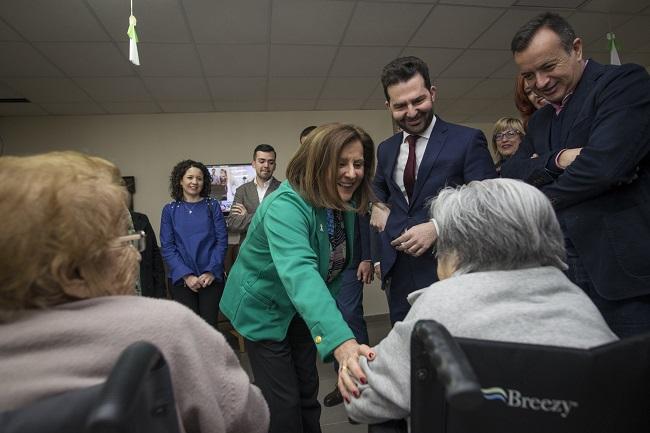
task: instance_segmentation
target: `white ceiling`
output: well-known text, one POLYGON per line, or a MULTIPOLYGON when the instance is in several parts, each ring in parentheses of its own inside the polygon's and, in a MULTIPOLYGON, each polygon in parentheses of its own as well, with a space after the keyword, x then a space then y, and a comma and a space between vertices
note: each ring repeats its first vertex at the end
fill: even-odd
POLYGON ((615 31, 623 62, 634 62, 650 67, 650 0, 414 0, 398 1, 308 0, 133 0, 138 32, 141 67, 129 64, 127 35, 129 0, 0 0, 0 98, 26 98, 32 103, 0 103, 0 116, 202 112, 382 109, 384 100, 379 78, 383 65, 400 55, 418 55, 428 63, 439 94, 436 109, 448 120, 459 122, 491 122, 503 115, 514 114, 512 98, 515 69, 509 50, 510 37, 528 19, 545 10, 554 10, 567 17, 585 43, 586 56, 608 63, 606 32, 615 31))

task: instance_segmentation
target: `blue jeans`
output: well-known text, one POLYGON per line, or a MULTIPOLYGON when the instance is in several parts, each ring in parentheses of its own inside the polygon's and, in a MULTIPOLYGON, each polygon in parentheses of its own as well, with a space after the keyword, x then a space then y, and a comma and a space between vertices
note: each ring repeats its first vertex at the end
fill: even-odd
MULTIPOLYGON (((356 278, 357 267, 352 267, 343 271, 340 290, 336 298, 337 305, 344 319, 352 331, 356 339, 359 344, 368 344, 369 340, 366 323, 364 318, 363 303, 363 283, 356 278)), ((338 372, 338 364, 335 360, 334 367, 336 372, 338 372)))

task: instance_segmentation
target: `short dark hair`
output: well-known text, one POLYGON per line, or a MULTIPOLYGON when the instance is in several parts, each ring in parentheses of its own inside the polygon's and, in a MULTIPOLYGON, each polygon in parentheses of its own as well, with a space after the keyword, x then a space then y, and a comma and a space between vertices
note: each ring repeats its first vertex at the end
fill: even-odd
POLYGON ((537 32, 542 28, 548 28, 559 36, 562 45, 566 52, 570 53, 573 47, 573 42, 576 38, 575 32, 569 23, 559 15, 551 12, 547 12, 538 15, 522 26, 515 34, 511 42, 511 50, 513 54, 521 52, 528 48, 531 41, 537 32))
POLYGON ((275 158, 277 155, 275 150, 272 145, 266 144, 260 144, 255 147, 253 155, 253 159, 257 158, 256 157, 257 152, 273 152, 275 158))
POLYGON ((183 199, 183 191, 180 184, 181 180, 187 171, 192 167, 198 168, 203 173, 203 187, 199 195, 202 197, 208 197, 211 189, 211 177, 206 166, 203 163, 187 159, 180 162, 175 165, 170 176, 170 183, 169 188, 171 197, 175 200, 179 201, 183 199))
POLYGON ((431 82, 428 67, 426 63, 418 57, 410 56, 395 59, 389 63, 382 69, 381 80, 383 86, 383 90, 387 101, 389 101, 389 97, 387 92, 387 88, 392 85, 409 80, 417 74, 421 75, 424 81, 425 86, 427 89, 431 88, 431 82))
POLYGON ((310 133, 315 129, 318 127, 314 125, 313 125, 305 128, 304 128, 300 134, 299 139, 302 142, 303 139, 310 133))

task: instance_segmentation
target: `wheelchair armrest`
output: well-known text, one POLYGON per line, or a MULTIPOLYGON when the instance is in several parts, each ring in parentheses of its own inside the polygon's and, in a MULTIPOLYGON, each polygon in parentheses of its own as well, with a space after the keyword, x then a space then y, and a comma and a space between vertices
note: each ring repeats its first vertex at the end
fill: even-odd
POLYGON ((445 327, 436 321, 430 320, 422 320, 417 322, 412 333, 411 342, 412 381, 431 381, 431 376, 437 375, 437 380, 445 386, 445 393, 446 399, 451 406, 460 409, 473 409, 483 402, 480 385, 472 368, 464 353, 445 327), (427 367, 434 366, 435 372, 427 367))

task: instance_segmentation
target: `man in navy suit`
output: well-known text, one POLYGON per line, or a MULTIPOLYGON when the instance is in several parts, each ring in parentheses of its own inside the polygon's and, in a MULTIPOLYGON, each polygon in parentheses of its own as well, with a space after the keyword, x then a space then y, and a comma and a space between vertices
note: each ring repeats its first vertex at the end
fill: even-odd
POLYGON ((540 188, 553 203, 565 235, 569 278, 590 296, 614 332, 623 337, 650 330, 650 77, 644 68, 631 64, 620 66, 602 65, 592 60, 584 61, 582 53, 582 41, 563 18, 555 14, 546 13, 533 18, 516 33, 511 44, 514 59, 527 86, 550 102, 532 116, 524 140, 517 153, 503 165, 502 176, 522 179, 540 188))
POLYGON ((445 122, 433 113, 436 89, 431 83, 427 66, 421 59, 414 57, 397 58, 384 67, 381 78, 386 100, 386 106, 402 131, 381 143, 378 148, 378 160, 374 186, 378 202, 372 205, 371 225, 379 231, 379 249, 381 273, 388 300, 391 322, 402 321, 410 307, 406 298, 408 294, 431 284, 437 280, 435 259, 432 255, 432 247, 437 235, 434 222, 429 220, 427 202, 446 186, 454 186, 472 181, 496 177, 496 171, 488 150, 484 134, 479 130, 445 122))

